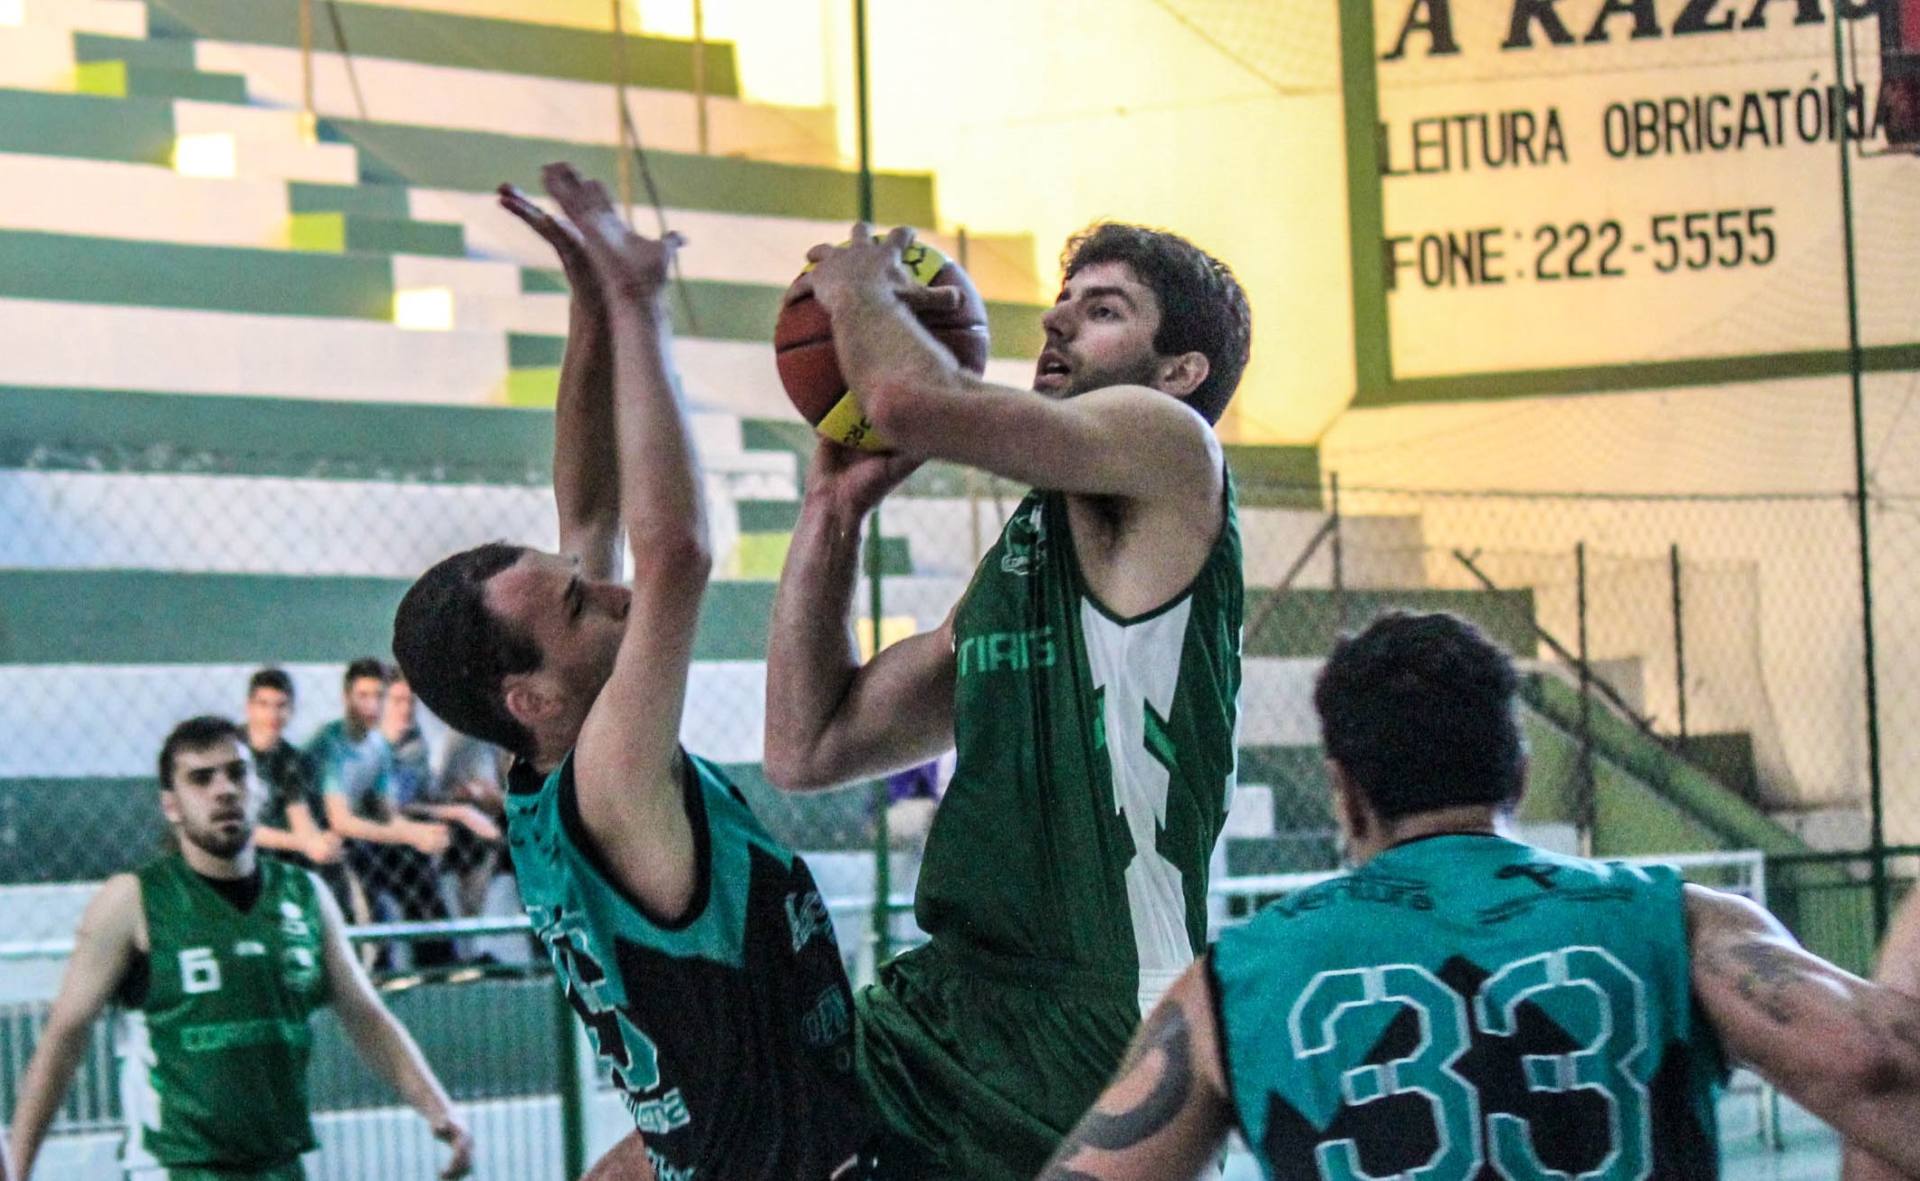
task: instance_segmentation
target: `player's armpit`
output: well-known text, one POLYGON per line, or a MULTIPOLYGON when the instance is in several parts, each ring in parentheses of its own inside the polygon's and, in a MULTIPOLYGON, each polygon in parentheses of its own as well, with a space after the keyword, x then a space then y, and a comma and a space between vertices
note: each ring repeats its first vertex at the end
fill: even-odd
POLYGON ((1802 949, 1771 914, 1744 898, 1688 885, 1687 898, 1693 987, 1697 998, 1731 1056, 1753 1068, 1810 1111, 1834 1126, 1846 1139, 1906 1173, 1920 1174, 1920 1140, 1909 1131, 1920 1119, 1920 1001, 1855 976, 1802 949))
POLYGON ((1231 1111, 1218 1070, 1217 1031, 1208 999, 1205 973, 1198 964, 1181 978, 1149 1017, 1123 1063, 1118 1077, 1062 1144, 1040 1181, 1173 1181, 1198 1177, 1216 1156, 1230 1127, 1231 1111))

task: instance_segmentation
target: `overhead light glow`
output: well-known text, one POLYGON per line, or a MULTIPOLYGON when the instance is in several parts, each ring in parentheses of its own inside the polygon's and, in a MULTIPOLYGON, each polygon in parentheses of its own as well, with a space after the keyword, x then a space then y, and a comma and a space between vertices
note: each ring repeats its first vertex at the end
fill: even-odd
POLYGON ((0 26, 23 26, 25 22, 25 8, 26 0, 0 0, 0 26))
POLYGON ((212 132, 182 135, 176 140, 173 163, 175 171, 183 175, 204 178, 234 178, 237 174, 237 148, 235 136, 230 133, 212 132))
POLYGON ((416 331, 451 331, 455 325, 455 307, 452 289, 444 287, 400 289, 395 293, 394 323, 401 328, 416 331))

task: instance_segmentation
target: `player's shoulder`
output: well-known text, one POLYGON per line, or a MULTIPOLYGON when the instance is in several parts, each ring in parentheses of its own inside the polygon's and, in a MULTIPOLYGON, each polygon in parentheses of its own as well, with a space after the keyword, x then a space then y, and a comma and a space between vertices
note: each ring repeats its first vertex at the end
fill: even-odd
POLYGON ((91 899, 80 921, 80 936, 84 938, 104 939, 115 942, 138 943, 138 933, 144 926, 144 915, 142 881, 138 873, 129 871, 115 874, 104 881, 91 899))
POLYGON ((142 894, 142 881, 140 871, 124 871, 112 875, 104 880, 94 896, 93 904, 110 907, 132 905, 138 905, 142 894))

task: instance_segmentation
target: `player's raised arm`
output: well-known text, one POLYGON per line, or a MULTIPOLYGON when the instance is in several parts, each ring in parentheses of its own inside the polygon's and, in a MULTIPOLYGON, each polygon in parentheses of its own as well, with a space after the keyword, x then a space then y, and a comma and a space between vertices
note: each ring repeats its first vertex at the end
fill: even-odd
POLYGON ((141 895, 138 879, 130 873, 109 877, 86 909, 76 932, 74 950, 35 1053, 20 1084, 11 1137, 20 1179, 29 1178, 45 1134, 75 1077, 92 1025, 120 986, 135 954, 141 917, 141 895))
POLYGON ((574 776, 582 822, 624 885, 658 914, 679 915, 691 898, 695 878, 691 824, 682 800, 678 739, 700 607, 711 565, 704 499, 691 436, 671 357, 672 331, 665 300, 677 235, 660 242, 637 236, 617 215, 603 187, 562 166, 548 171, 547 187, 577 228, 605 299, 614 339, 614 424, 620 467, 621 515, 632 548, 634 572, 623 635, 610 675, 587 715, 576 748, 574 776))
POLYGON ((453 1152, 440 1175, 448 1181, 467 1175, 472 1165, 472 1139, 440 1083, 409 1034, 381 1002, 347 940, 342 915, 329 890, 315 878, 314 892, 324 925, 323 948, 329 1002, 362 1060, 404 1098, 428 1123, 435 1137, 448 1144, 453 1152))
POLYGON ((1140 501, 1209 504, 1219 499, 1223 457, 1207 418, 1188 403, 1213 374, 1213 362, 1200 350, 1148 355, 1164 311, 1151 290, 1122 263, 1095 264, 1072 276, 1059 301, 1042 319, 1047 341, 1032 392, 998 385, 969 375, 915 319, 900 295, 913 286, 899 259, 912 234, 903 228, 874 243, 866 225, 856 225, 850 245, 815 248, 809 287, 831 317, 840 367, 879 434, 907 454, 968 464, 1026 484, 1067 492, 1140 501))
POLYGON ((1801 948, 1774 916, 1744 898, 1688 885, 1687 908, 1694 991, 1730 1054, 1753 1068, 1810 1111, 1835 1127, 1849 1143, 1870 1153, 1905 1176, 1920 1175, 1920 1140, 1911 1130, 1920 1123, 1920 1000, 1845 972, 1801 948))
POLYGON ((583 577, 606 582, 620 575, 620 484, 612 401, 613 351, 606 302, 577 230, 569 221, 552 217, 513 185, 502 185, 499 192, 501 206, 527 224, 556 250, 571 291, 569 323, 556 400, 553 481, 559 525, 559 552, 580 558, 583 577))
POLYGON ((791 792, 820 789, 927 761, 952 746, 955 666, 950 618, 937 629, 895 643, 862 666, 851 621, 866 516, 918 463, 897 455, 859 452, 824 441, 819 444, 806 483, 805 496, 776 595, 767 660, 766 732, 763 768, 771 783, 791 792))
POLYGON ((1198 963, 1184 973, 1143 1024, 1114 1082, 1061 1145, 1039 1181, 1191 1181, 1208 1168, 1220 1150, 1231 1125, 1232 1116, 1204 963, 1198 963))

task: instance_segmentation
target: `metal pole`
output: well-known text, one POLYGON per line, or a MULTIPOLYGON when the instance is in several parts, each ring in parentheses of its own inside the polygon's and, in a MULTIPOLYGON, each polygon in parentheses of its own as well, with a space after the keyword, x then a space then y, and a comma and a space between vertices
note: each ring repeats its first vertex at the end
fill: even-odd
POLYGON ((1331 542, 1332 588, 1338 631, 1345 632, 1348 623, 1345 590, 1343 535, 1339 477, 1336 471, 1330 474, 1331 542))
POLYGON ((317 127, 313 53, 314 49, 313 0, 300 0, 298 18, 302 76, 302 92, 303 132, 310 140, 315 136, 317 127))
POLYGON ((854 44, 856 67, 856 98, 858 153, 858 220, 872 224, 875 217, 874 182, 872 168, 870 138, 870 104, 866 9, 865 0, 854 0, 854 44))
POLYGON ((583 1175, 587 1164, 585 1096, 583 1081, 585 1058, 580 1051, 578 1030, 565 995, 566 983, 556 975, 554 992, 555 1026, 558 1055, 563 1165, 566 1177, 573 1178, 583 1175))
POLYGON ((1586 551, 1584 541, 1575 546, 1576 572, 1577 646, 1580 707, 1579 718, 1580 776, 1577 812, 1583 853, 1592 856, 1595 844, 1594 824, 1596 816, 1594 758, 1592 730, 1592 682, 1588 634, 1588 596, 1586 551))
MULTIPOLYGON (((858 120, 858 219, 871 225, 875 216, 870 137, 870 101, 865 0, 854 0, 854 43, 856 63, 856 104, 858 120)), ((875 892, 872 931, 875 967, 887 959, 890 951, 890 838, 888 818, 888 793, 885 781, 876 781, 872 789, 875 811, 875 892)), ((870 614, 875 657, 881 651, 884 621, 883 558, 881 511, 877 506, 871 515, 866 554, 870 589, 870 614)))
POLYGON ((1687 697, 1682 576, 1682 566, 1679 546, 1675 543, 1670 546, 1670 573, 1678 723, 1678 735, 1684 741, 1688 736, 1687 697))
POLYGON ((612 0, 614 87, 616 103, 616 126, 618 142, 617 192, 622 220, 631 220, 630 212, 633 204, 633 180, 631 166, 634 147, 629 131, 630 118, 627 97, 627 40, 625 31, 624 6, 627 0, 612 0))
MULTIPOLYGON (((1843 100, 1838 132, 1842 220, 1847 299, 1848 347, 1855 476, 1856 524, 1859 542, 1866 719, 1868 745, 1874 930, 1876 943, 1887 927, 1890 904, 1885 852, 1884 807, 1873 598, 1871 548, 1862 377, 1862 360, 1851 187, 1850 115, 1843 100)), ((1833 21, 1833 47, 1836 84, 1844 95, 1845 79, 1841 14, 1836 10, 1833 21)))
POLYGON ((697 138, 698 151, 704 156, 710 152, 706 66, 706 42, 703 0, 693 0, 692 8, 694 48, 692 79, 696 106, 697 138))
MULTIPOLYGON (((876 968, 890 955, 890 855, 889 792, 885 780, 876 780, 872 788, 875 819, 875 889, 873 919, 874 964, 876 968)), ((877 657, 883 645, 884 607, 883 588, 884 576, 882 534, 880 512, 877 506, 872 514, 866 552, 870 593, 870 612, 872 632, 872 658, 877 657)))

